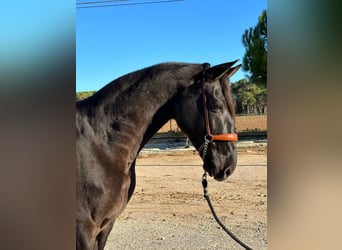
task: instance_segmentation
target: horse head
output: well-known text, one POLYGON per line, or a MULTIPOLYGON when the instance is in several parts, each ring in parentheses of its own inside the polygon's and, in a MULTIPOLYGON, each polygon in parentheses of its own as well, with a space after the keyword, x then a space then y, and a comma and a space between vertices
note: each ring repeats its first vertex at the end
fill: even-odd
POLYGON ((181 129, 187 134, 192 143, 200 153, 204 163, 204 170, 217 180, 222 181, 232 174, 236 167, 237 159, 237 153, 236 146, 237 136, 235 132, 235 110, 229 83, 229 77, 233 75, 241 66, 242 64, 232 67, 237 61, 222 64, 212 67, 207 63, 203 64, 203 71, 193 77, 193 82, 178 95, 176 105, 176 110, 175 114, 176 120, 181 129))

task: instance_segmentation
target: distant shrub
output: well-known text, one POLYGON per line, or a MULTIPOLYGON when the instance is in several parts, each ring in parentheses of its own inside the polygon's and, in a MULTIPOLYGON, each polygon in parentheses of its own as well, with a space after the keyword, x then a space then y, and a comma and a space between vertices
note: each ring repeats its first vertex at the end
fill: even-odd
POLYGON ((78 101, 86 98, 94 94, 96 91, 85 91, 81 92, 77 92, 76 95, 76 101, 78 101))

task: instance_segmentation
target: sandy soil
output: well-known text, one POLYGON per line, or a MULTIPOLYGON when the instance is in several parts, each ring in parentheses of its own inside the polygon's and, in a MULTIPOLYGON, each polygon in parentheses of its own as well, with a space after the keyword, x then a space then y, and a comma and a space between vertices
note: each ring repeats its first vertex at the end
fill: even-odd
MULTIPOLYGON (((132 198, 127 207, 117 220, 108 240, 106 250, 119 249, 243 249, 228 236, 219 226, 214 219, 203 196, 201 181, 202 171, 202 163, 200 157, 192 149, 180 150, 155 150, 143 151, 137 160, 137 185, 132 198)), ((254 249, 267 249, 267 143, 240 142, 238 146, 238 165, 233 175, 223 182, 218 182, 209 177, 209 194, 218 215, 227 227, 244 242, 254 249)))

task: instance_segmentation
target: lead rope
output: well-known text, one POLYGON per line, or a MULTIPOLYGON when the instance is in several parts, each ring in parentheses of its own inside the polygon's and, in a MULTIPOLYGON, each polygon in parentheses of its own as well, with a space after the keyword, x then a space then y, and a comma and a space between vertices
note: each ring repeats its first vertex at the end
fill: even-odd
POLYGON ((208 184, 206 177, 207 176, 207 172, 205 170, 204 173, 202 177, 202 184, 204 192, 204 197, 207 201, 210 209, 216 221, 227 234, 234 240, 244 248, 247 250, 252 250, 252 248, 251 248, 245 244, 235 236, 232 232, 228 230, 225 226, 220 220, 217 216, 211 203, 211 201, 209 197, 207 188, 208 184))

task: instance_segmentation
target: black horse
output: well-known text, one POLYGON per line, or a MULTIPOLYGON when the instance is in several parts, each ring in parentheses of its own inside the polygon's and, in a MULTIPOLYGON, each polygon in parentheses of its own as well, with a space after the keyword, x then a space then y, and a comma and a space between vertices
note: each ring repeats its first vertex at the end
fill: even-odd
POLYGON ((229 79, 242 65, 232 67, 236 61, 211 67, 208 63, 200 64, 176 63, 163 63, 128 74, 117 79, 107 85, 90 97, 76 103, 76 121, 77 173, 76 243, 77 249, 103 249, 109 234, 117 217, 125 208, 135 188, 135 162, 139 152, 148 141, 169 119, 174 118, 200 153, 204 162, 204 170, 217 180, 224 180, 233 172, 236 166, 236 157, 235 111, 230 90, 229 79))

